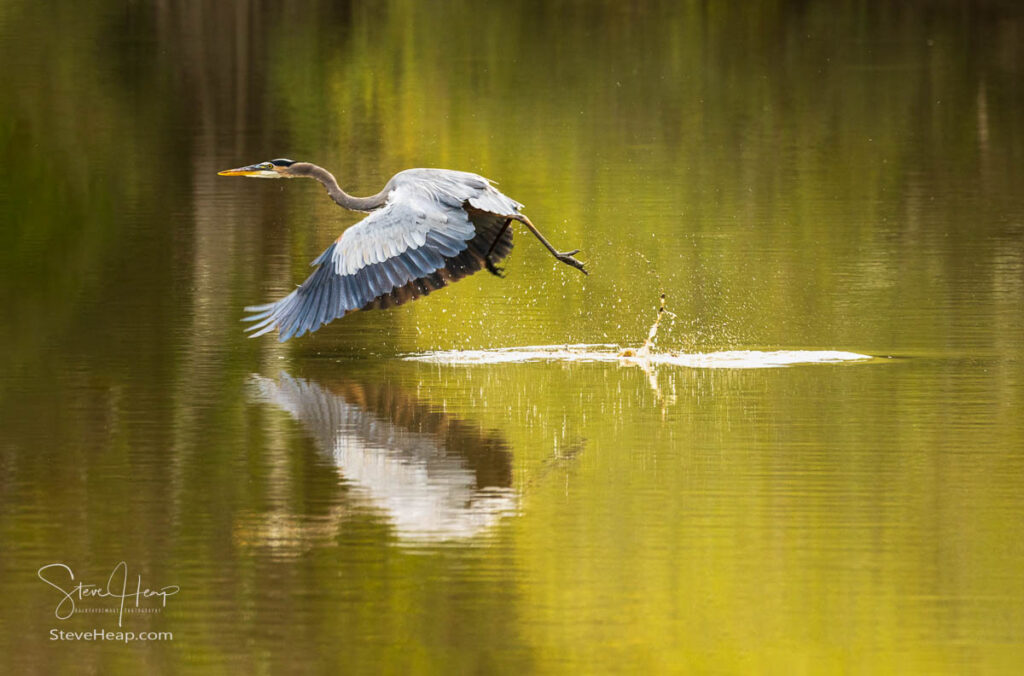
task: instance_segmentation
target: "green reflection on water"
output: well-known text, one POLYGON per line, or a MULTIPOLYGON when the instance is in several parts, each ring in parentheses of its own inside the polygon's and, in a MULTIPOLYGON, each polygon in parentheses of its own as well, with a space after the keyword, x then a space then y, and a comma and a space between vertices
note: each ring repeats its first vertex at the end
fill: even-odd
MULTIPOLYGON (((1020 11, 1013 4, 928 2, 876 9, 853 3, 672 4, 632 7, 615 3, 451 4, 390 3, 156 4, 101 7, 13 2, 0 7, 0 149, 0 299, 13 319, 0 339, 0 580, 0 652, 15 670, 53 671, 73 664, 99 672, 206 667, 211 671, 347 668, 368 670, 599 671, 614 665, 709 671, 1007 671, 1022 659, 1022 366, 1024 289, 1020 11), (582 248, 594 274, 582 279, 520 232, 505 281, 481 274, 397 311, 351 316, 286 347, 242 337, 241 307, 283 294, 308 273, 307 262, 359 216, 340 213, 314 185, 217 179, 216 170, 284 155, 329 166, 352 193, 370 194, 403 167, 444 165, 495 178, 559 247, 582 248), (385 429, 416 435, 471 468, 474 446, 497 452, 501 487, 515 491, 516 508, 471 537, 427 541, 408 537, 384 493, 334 457, 311 426, 253 395, 252 373, 276 379, 281 369, 347 401, 385 429), (437 349, 587 342, 640 344, 663 291, 676 318, 658 337, 664 349, 832 348, 903 357, 878 363, 747 372, 659 369, 654 375, 610 364, 449 367, 398 362, 397 354, 437 349), (182 587, 165 614, 133 622, 176 632, 174 643, 125 646, 49 642, 51 594, 33 575, 38 565, 62 559, 95 579, 122 558, 149 580, 182 587)), ((387 446, 379 436, 355 435, 354 447, 387 446)))

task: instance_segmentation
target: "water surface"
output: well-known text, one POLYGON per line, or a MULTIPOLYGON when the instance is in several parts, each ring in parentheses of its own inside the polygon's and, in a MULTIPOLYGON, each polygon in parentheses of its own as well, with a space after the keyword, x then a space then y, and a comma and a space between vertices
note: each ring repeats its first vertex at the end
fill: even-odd
POLYGON ((0 149, 0 298, 9 318, 0 349, 0 659, 8 672, 403 672, 1017 673, 1024 658, 1024 318, 1024 73, 1024 17, 1014 3, 917 2, 875 8, 853 3, 658 4, 582 3, 177 3, 6 3, 0 11, 0 149), (526 232, 518 233, 505 280, 481 273, 400 309, 352 315, 300 340, 246 339, 242 306, 275 300, 308 275, 308 263, 360 215, 339 211, 313 182, 228 180, 218 170, 282 156, 326 165, 353 194, 374 194, 396 170, 429 165, 476 171, 497 180, 559 248, 582 248, 590 277, 555 262, 526 232), (51 631, 117 630, 117 615, 84 613, 57 620, 58 592, 36 576, 40 566, 63 561, 79 580, 103 585, 120 560, 148 587, 178 586, 161 612, 123 615, 123 630, 173 632, 173 641, 51 641, 51 631), (648 360, 621 359, 621 348, 642 346, 665 292, 668 311, 648 360))

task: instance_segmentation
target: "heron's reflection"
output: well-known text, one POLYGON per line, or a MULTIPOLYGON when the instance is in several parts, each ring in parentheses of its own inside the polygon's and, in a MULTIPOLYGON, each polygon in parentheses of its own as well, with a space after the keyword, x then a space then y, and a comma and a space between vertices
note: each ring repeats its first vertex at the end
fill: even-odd
POLYGON ((512 487, 511 455, 504 440, 493 431, 482 430, 434 409, 388 383, 367 383, 345 380, 323 383, 293 377, 282 371, 277 380, 254 376, 259 398, 286 410, 310 432, 320 449, 331 458, 342 476, 361 490, 372 504, 385 512, 401 539, 442 540, 472 537, 516 510, 518 497, 512 487))

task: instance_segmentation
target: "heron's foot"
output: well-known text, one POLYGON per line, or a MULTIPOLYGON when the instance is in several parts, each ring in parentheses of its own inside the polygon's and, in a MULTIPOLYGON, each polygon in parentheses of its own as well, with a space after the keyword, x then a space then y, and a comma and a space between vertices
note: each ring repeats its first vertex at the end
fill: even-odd
POLYGON ((504 278, 506 276, 505 267, 499 267, 492 262, 489 256, 485 258, 485 265, 487 270, 492 274, 500 278, 504 278))
POLYGON ((556 259, 579 270, 585 275, 589 274, 585 268, 585 264, 573 256, 581 251, 578 249, 567 252, 556 252, 555 255, 556 259))

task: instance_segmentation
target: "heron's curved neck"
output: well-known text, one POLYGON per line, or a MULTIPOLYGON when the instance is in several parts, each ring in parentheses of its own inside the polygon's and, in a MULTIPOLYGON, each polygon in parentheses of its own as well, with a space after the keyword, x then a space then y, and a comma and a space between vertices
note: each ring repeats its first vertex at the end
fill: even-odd
POLYGON ((367 197, 356 197, 345 192, 338 184, 334 176, 327 170, 317 165, 309 163, 295 163, 290 168, 291 175, 314 178, 324 185, 329 195, 338 205, 351 210, 368 212, 383 206, 386 200, 389 190, 387 186, 377 194, 367 197))

